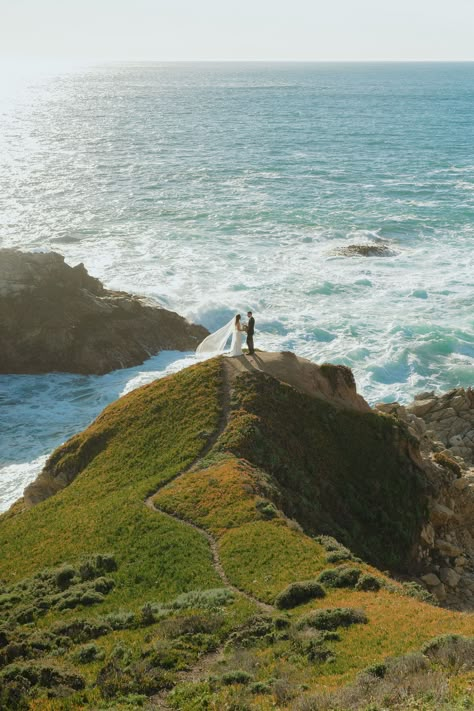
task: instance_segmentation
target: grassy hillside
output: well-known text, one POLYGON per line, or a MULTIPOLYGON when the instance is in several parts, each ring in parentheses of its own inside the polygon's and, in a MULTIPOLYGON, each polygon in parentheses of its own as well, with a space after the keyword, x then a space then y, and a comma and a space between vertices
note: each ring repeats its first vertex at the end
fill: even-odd
POLYGON ((412 544, 424 517, 425 484, 407 454, 407 435, 389 418, 339 409, 299 392, 263 374, 247 375, 230 383, 226 361, 217 358, 140 389, 110 405, 90 427, 57 450, 47 466, 52 477, 76 478, 67 488, 27 511, 19 504, 0 518, 0 705, 1 709, 174 708, 186 711, 264 709, 380 708, 470 708, 469 690, 474 682, 474 617, 444 610, 422 600, 421 591, 396 583, 379 570, 402 568, 409 562, 412 544), (430 644, 431 639, 447 634, 455 635, 430 644))

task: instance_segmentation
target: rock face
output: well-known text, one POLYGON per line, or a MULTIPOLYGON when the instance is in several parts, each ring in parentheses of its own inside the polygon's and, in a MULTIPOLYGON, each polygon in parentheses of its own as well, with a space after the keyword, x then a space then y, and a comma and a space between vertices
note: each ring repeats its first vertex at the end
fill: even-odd
POLYGON ((461 457, 467 463, 474 466, 474 391, 470 388, 457 388, 437 397, 434 392, 422 393, 415 398, 414 402, 407 407, 407 411, 422 419, 425 423, 428 436, 442 443, 451 456, 461 457))
POLYGON ((421 532, 417 554, 419 578, 442 605, 457 609, 474 610, 474 467, 474 449, 472 437, 474 424, 474 391, 459 388, 437 397, 434 392, 422 393, 415 398, 414 402, 405 407, 398 403, 378 404, 375 409, 405 423, 419 450, 422 468, 431 486, 426 523, 421 532))
POLYGON ((135 366, 162 350, 193 350, 208 333, 203 327, 191 324, 177 314, 166 310, 143 298, 105 289, 99 280, 90 276, 82 264, 72 267, 68 266, 61 255, 56 253, 24 253, 16 250, 4 249, 0 251, 0 320, 1 328, 0 373, 42 373, 55 371, 88 374, 102 374, 115 369, 135 366))

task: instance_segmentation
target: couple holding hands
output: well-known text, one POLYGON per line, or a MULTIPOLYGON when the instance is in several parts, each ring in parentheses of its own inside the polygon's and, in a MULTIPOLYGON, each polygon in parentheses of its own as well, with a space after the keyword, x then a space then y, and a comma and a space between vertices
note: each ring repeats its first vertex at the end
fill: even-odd
POLYGON ((231 347, 229 354, 230 358, 244 355, 242 349, 243 332, 247 334, 248 355, 254 355, 254 340, 255 320, 251 311, 247 312, 248 321, 246 324, 242 323, 240 314, 238 314, 224 327, 213 333, 201 342, 195 352, 199 355, 209 353, 223 353, 225 349, 230 336, 232 336, 231 347))

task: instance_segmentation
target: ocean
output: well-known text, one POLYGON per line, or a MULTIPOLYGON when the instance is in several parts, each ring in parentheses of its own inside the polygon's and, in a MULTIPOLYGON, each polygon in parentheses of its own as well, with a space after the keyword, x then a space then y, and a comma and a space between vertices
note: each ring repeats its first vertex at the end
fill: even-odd
MULTIPOLYGON (((344 363, 353 369, 360 391, 368 401, 409 401, 417 391, 474 385, 473 247, 474 243, 474 63, 199 63, 195 64, 113 63, 100 65, 3 67, 0 77, 0 247, 60 251, 71 265, 81 262, 108 287, 144 294, 213 330, 227 322, 233 313, 254 310, 257 348, 292 351, 316 362, 344 363), (336 252, 348 245, 369 243, 388 247, 385 256, 341 256, 336 252)), ((56 374, 40 376, 0 376, 0 510, 9 506, 39 470, 50 451, 89 423, 107 403, 134 386, 194 362, 193 354, 163 353, 139 367, 99 377, 56 374)))

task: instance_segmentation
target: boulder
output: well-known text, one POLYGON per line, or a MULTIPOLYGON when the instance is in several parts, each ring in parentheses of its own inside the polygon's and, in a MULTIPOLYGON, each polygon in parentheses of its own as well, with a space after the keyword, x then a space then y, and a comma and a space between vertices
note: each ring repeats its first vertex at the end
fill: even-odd
POLYGON ((425 415, 436 405, 437 401, 434 397, 426 400, 417 400, 409 406, 407 408, 408 412, 412 413, 418 417, 422 417, 425 415))
POLYGON ((461 577, 461 576, 455 572, 452 568, 448 567, 444 567, 440 569, 440 577, 442 582, 452 588, 458 587, 457 586, 461 577))
POLYGON ((443 602, 446 598, 447 596, 446 589, 443 583, 440 583, 439 585, 433 588, 432 587, 431 593, 435 595, 435 596, 439 602, 443 602))
POLYGON ((435 547, 443 556, 456 558, 462 554, 462 550, 457 546, 449 542, 442 539, 437 539, 435 542, 435 547))
POLYGON ((428 574, 421 576, 421 580, 428 586, 430 587, 434 587, 438 586, 441 582, 439 578, 436 574, 432 573, 428 573, 428 574))
POLYGON ((26 253, 11 249, 0 249, 0 321, 2 325, 2 346, 0 350, 0 373, 42 373, 55 371, 88 374, 101 374, 117 369, 137 365, 162 350, 194 350, 208 332, 201 326, 193 325, 177 314, 162 308, 151 300, 121 292, 106 290, 98 279, 90 276, 82 263, 71 268, 58 253, 26 253))
POLYGON ((453 518, 455 514, 451 509, 444 505, 439 503, 435 503, 431 509, 430 514, 430 519, 434 526, 438 526, 443 525, 447 523, 453 518))

